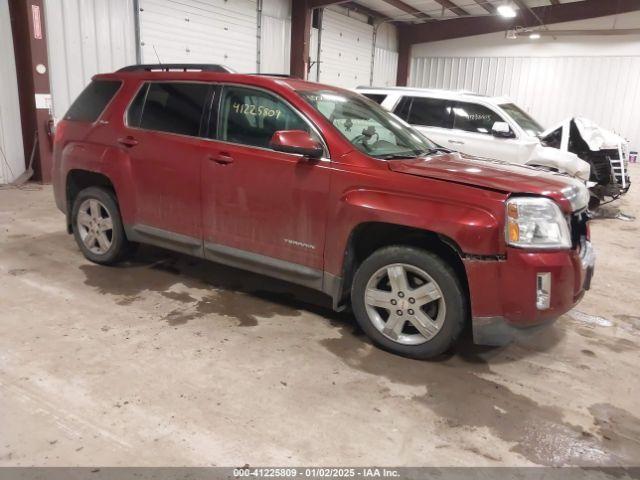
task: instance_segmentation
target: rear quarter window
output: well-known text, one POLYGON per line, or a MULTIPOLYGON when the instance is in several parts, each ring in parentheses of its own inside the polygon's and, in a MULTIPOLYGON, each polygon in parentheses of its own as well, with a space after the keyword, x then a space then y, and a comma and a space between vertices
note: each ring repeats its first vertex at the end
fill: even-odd
POLYGON ((82 92, 73 103, 65 115, 63 120, 85 122, 95 122, 102 113, 107 105, 115 95, 123 82, 115 80, 93 80, 82 92))
POLYGON ((385 99, 388 98, 386 94, 363 93, 364 96, 377 103, 378 104, 382 104, 385 99))

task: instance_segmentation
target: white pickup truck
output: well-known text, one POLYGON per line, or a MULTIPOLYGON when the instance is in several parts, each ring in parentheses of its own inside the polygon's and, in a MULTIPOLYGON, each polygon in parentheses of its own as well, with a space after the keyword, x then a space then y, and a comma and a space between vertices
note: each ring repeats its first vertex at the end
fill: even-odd
POLYGON ((376 102, 414 126, 432 140, 442 146, 470 155, 541 167, 565 173, 586 182, 592 193, 592 208, 606 198, 616 198, 627 191, 630 184, 627 167, 628 155, 628 145, 624 139, 598 127, 588 120, 580 118, 571 118, 558 125, 546 130, 528 114, 506 97, 489 97, 467 92, 396 87, 392 88, 358 87, 356 91, 376 102))

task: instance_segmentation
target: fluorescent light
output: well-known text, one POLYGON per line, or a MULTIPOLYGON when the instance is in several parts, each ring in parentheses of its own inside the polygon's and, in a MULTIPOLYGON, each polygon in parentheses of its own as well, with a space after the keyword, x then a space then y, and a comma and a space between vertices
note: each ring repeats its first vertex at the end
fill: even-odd
POLYGON ((516 17, 517 14, 515 10, 511 5, 505 4, 497 7, 497 10, 500 15, 506 18, 512 18, 516 17))
POLYGON ((533 40, 540 39, 541 37, 540 33, 534 32, 529 35, 529 38, 533 40))

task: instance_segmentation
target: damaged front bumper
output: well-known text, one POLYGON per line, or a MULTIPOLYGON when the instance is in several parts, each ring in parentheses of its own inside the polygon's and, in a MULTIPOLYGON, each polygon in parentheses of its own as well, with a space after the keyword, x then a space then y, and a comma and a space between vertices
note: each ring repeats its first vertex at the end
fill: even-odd
POLYGON ((591 244, 583 238, 579 247, 567 252, 534 252, 510 249, 503 261, 466 261, 465 266, 468 273, 472 307, 472 324, 474 343, 483 345, 502 346, 516 339, 526 337, 549 325, 579 302, 589 288, 594 271, 596 256, 591 244), (495 281, 488 282, 489 277, 495 281))

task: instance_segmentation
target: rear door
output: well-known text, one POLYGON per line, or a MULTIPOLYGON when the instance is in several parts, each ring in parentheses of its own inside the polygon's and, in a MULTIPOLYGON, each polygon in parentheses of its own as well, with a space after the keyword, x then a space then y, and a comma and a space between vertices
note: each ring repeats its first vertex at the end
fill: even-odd
POLYGON ((415 127, 431 140, 439 145, 458 151, 457 145, 451 144, 452 134, 451 130, 453 121, 452 116, 452 102, 448 100, 423 97, 409 96, 404 96, 396 106, 394 113, 415 127))
POLYGON ((310 132, 316 131, 302 114, 282 98, 268 91, 243 86, 225 85, 221 91, 209 160, 203 167, 202 184, 205 255, 210 258, 305 284, 318 286, 322 269, 330 172, 329 160, 309 161, 297 155, 273 151, 268 145, 274 133, 281 130, 304 130, 310 132))
POLYGON ((135 225, 128 226, 139 236, 143 236, 145 241, 192 253, 202 252, 202 222, 200 182, 202 165, 208 153, 208 141, 203 139, 204 117, 209 111, 213 89, 210 84, 194 82, 147 82, 142 85, 127 111, 125 132, 118 140, 122 148, 126 149, 129 155, 135 202, 135 225))

